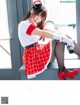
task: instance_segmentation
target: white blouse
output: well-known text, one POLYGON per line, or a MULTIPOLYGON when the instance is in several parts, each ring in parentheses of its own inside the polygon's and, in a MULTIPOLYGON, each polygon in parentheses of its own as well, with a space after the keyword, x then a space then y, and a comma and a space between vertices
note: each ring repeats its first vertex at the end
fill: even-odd
POLYGON ((40 37, 41 36, 31 34, 32 32, 36 27, 31 24, 28 19, 24 21, 22 21, 20 22, 18 28, 18 34, 19 40, 22 46, 23 47, 27 46, 39 41, 40 37))

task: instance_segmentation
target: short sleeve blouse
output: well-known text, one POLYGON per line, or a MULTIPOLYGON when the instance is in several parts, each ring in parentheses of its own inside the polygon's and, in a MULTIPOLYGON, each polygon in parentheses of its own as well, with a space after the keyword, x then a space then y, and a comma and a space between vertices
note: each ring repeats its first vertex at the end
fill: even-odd
POLYGON ((32 44, 39 41, 40 37, 41 36, 35 35, 34 34, 33 36, 32 31, 37 27, 33 25, 29 22, 28 18, 27 20, 23 21, 20 22, 18 28, 18 34, 19 40, 22 46, 24 47, 32 44))

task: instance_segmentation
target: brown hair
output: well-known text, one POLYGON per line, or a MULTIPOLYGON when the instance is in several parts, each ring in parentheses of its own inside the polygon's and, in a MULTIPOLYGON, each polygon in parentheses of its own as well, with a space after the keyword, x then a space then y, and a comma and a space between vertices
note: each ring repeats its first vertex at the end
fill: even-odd
POLYGON ((47 11, 45 7, 45 6, 42 5, 42 3, 38 4, 36 4, 32 6, 32 7, 29 11, 23 18, 23 20, 25 20, 32 16, 35 16, 41 13, 41 17, 43 18, 41 22, 37 24, 37 27, 41 29, 42 29, 42 28, 47 17, 47 11), (31 13, 31 10, 33 10, 33 13, 31 13))

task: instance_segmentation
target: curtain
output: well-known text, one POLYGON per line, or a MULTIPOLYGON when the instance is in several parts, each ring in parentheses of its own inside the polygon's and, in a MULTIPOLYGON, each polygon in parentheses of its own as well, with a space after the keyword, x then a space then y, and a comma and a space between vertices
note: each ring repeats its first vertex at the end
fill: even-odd
POLYGON ((23 15, 24 15, 28 12, 32 5, 33 0, 23 0, 23 15))
POLYGON ((17 16, 18 22, 20 22, 25 14, 28 12, 32 5, 33 0, 16 0, 16 6, 17 10, 16 13, 17 11, 17 16))

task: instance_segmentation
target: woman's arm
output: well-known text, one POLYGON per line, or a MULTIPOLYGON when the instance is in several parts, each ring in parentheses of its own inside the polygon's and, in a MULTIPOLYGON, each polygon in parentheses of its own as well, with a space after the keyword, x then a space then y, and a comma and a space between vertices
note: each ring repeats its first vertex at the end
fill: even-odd
POLYGON ((40 30, 42 29, 35 28, 32 32, 33 35, 36 35, 41 36, 45 38, 48 38, 53 39, 53 33, 49 31, 45 30, 40 30))
POLYGON ((45 38, 49 38, 53 40, 59 40, 59 41, 64 43, 68 45, 66 46, 74 46, 73 41, 63 34, 61 34, 57 32, 53 32, 53 33, 49 31, 43 30, 36 28, 32 31, 33 36, 34 35, 36 35, 41 36, 45 38))
POLYGON ((58 33, 57 31, 53 32, 45 30, 40 30, 42 29, 35 28, 32 32, 33 35, 37 35, 45 38, 49 38, 53 40, 60 40, 58 41, 63 42, 66 43, 70 41, 68 41, 69 39, 62 34, 58 33))
POLYGON ((51 30, 51 29, 44 28, 42 29, 53 33, 58 30, 55 29, 51 30))

